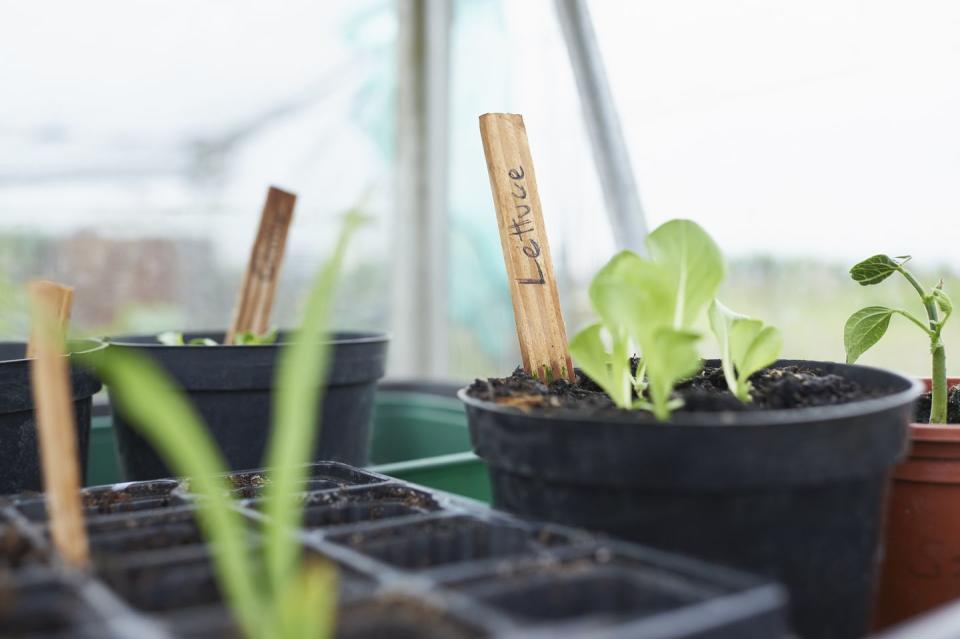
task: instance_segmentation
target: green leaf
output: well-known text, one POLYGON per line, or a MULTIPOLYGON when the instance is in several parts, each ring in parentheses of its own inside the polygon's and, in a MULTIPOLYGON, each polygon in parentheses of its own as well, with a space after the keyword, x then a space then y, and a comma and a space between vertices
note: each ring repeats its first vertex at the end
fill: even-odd
POLYGON ((877 284, 883 281, 899 269, 901 265, 910 259, 910 256, 900 256, 897 258, 892 258, 886 255, 879 254, 870 257, 862 261, 855 265, 850 269, 850 273, 853 280, 864 286, 877 284))
POLYGON ((331 351, 326 339, 329 320, 332 311, 334 290, 351 236, 365 221, 358 211, 351 211, 346 217, 332 255, 317 275, 308 298, 301 326, 280 353, 275 382, 277 398, 274 404, 273 429, 266 453, 266 466, 272 469, 271 482, 266 485, 264 511, 271 522, 266 531, 265 554, 269 580, 274 593, 281 593, 294 576, 300 552, 299 546, 290 542, 290 531, 302 524, 302 503, 296 493, 301 490, 306 480, 307 464, 311 459, 315 441, 319 437, 317 410, 323 395, 331 351))
MULTIPOLYGON (((742 386, 748 386, 749 377, 758 371, 772 364, 779 358, 783 343, 782 333, 776 328, 772 326, 763 326, 759 332, 753 334, 748 347, 737 361, 737 370, 742 386)), ((735 328, 733 338, 736 343, 738 338, 735 328)), ((750 320, 757 323, 762 324, 759 320, 750 320)))
POLYGON ((890 319, 895 310, 880 306, 872 306, 861 309, 850 316, 844 327, 844 342, 847 363, 854 363, 865 352, 881 339, 889 326, 890 319))
POLYGON ((598 340, 599 328, 594 328, 571 347, 585 352, 577 358, 595 371, 590 377, 599 376, 604 382, 597 381, 620 406, 630 400, 633 406, 651 406, 658 419, 667 419, 672 406, 669 397, 676 382, 698 370, 701 364, 695 348, 699 334, 693 330, 700 315, 713 298, 724 276, 725 266, 720 250, 702 228, 689 220, 674 220, 661 226, 649 235, 647 243, 652 258, 646 259, 630 251, 619 252, 596 275, 590 286, 590 299, 612 341, 608 371, 601 370, 598 340), (646 387, 640 372, 635 380, 630 373, 630 345, 639 347, 646 373, 646 387), (632 402, 631 386, 639 392, 646 391, 651 401, 640 400, 632 402))
POLYGON ((715 299, 709 310, 711 327, 721 346, 721 358, 724 374, 730 389, 741 401, 750 401, 750 390, 749 377, 759 370, 776 361, 782 348, 782 335, 775 327, 764 326, 763 322, 732 311, 715 299))
POLYGON ((270 345, 276 343, 279 331, 275 328, 261 335, 256 334, 252 331, 246 331, 235 334, 234 343, 238 345, 270 345))
POLYGON ((711 329, 721 348, 721 364, 729 389, 738 396, 736 369, 732 355, 730 336, 730 331, 734 322, 741 319, 748 319, 747 316, 736 313, 715 299, 707 311, 711 329))
POLYGON ((196 411, 167 374, 152 360, 132 350, 109 348, 90 354, 78 353, 73 356, 85 366, 92 368, 110 387, 111 397, 130 418, 129 422, 160 454, 176 475, 191 477, 191 490, 202 498, 198 502, 198 519, 206 539, 216 547, 216 552, 211 553, 219 583, 233 612, 248 636, 254 636, 264 612, 247 543, 247 530, 230 495, 230 486, 223 476, 227 471, 226 464, 196 411))
POLYGON ((690 328, 695 324, 700 314, 715 297, 718 289, 725 276, 725 264, 721 252, 710 236, 697 224, 689 220, 671 220, 657 228, 647 237, 647 244, 652 260, 666 275, 673 293, 672 311, 673 315, 672 326, 677 329, 690 328))
POLYGON ((169 346, 180 346, 184 345, 184 338, 182 332, 169 331, 160 334, 156 336, 157 341, 161 344, 169 346))
POLYGON ((673 296, 669 281, 664 272, 651 262, 630 251, 622 251, 613 257, 594 277, 589 292, 592 305, 613 337, 625 333, 636 334, 662 325, 669 325, 672 321, 673 296))
POLYGON ((200 337, 195 338, 191 338, 187 343, 187 345, 196 346, 217 346, 218 344, 216 341, 210 338, 200 337))
POLYGON ((632 402, 631 385, 630 379, 617 379, 611 366, 610 355, 607 351, 602 338, 603 325, 598 323, 589 326, 577 333, 569 344, 570 353, 579 368, 607 393, 618 407, 629 408, 632 402))
POLYGON ((691 331, 680 331, 670 328, 664 328, 657 331, 655 338, 656 347, 646 354, 648 389, 655 417, 662 421, 668 420, 670 413, 670 396, 676 383, 697 373, 703 365, 696 347, 701 335, 691 331))

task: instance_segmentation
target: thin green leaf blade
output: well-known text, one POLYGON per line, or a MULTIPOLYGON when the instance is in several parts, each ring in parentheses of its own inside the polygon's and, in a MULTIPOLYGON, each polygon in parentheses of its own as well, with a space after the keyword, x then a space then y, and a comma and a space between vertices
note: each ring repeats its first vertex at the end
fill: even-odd
POLYGON ((319 434, 317 426, 317 408, 322 397, 329 366, 330 350, 325 338, 333 302, 333 292, 351 236, 366 221, 358 211, 351 211, 346 216, 332 255, 315 278, 307 303, 302 324, 291 340, 291 344, 283 347, 280 353, 275 386, 278 397, 274 404, 273 428, 266 455, 266 466, 271 469, 271 481, 266 485, 264 511, 268 518, 265 524, 265 557, 273 596, 279 596, 293 577, 300 551, 299 546, 291 542, 290 531, 299 525, 302 514, 297 493, 304 484, 315 441, 319 434))
POLYGON ((850 270, 850 274, 853 280, 857 282, 863 286, 874 285, 883 281, 899 269, 901 264, 910 259, 909 256, 902 256, 898 258, 893 258, 883 254, 877 254, 866 259, 854 265, 850 270))
POLYGON ((130 418, 129 422, 157 450, 176 475, 191 478, 191 491, 202 497, 198 502, 198 519, 207 540, 217 548, 212 555, 219 583, 234 614, 248 636, 253 636, 261 620, 262 606, 247 542, 246 528, 235 507, 228 482, 223 476, 227 471, 226 463, 193 407, 165 372, 151 359, 124 348, 110 347, 101 351, 72 355, 83 365, 92 369, 110 388, 111 398, 130 418))
POLYGON ((697 224, 689 220, 679 219, 667 222, 656 229, 647 237, 647 245, 653 262, 662 269, 670 283, 673 294, 672 325, 675 329, 691 328, 696 322, 701 313, 714 298, 725 276, 725 263, 720 249, 709 235, 697 224))
POLYGON ((860 356, 880 340, 887 330, 894 309, 880 306, 870 306, 859 310, 849 317, 844 328, 844 343, 847 363, 855 363, 860 356))

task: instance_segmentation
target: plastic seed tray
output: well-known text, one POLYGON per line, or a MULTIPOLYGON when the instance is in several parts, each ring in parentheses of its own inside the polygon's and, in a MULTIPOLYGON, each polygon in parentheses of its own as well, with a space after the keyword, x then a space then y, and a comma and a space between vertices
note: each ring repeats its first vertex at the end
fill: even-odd
MULTIPOLYGON (((337 463, 313 464, 305 493, 304 526, 292 536, 308 556, 324 557, 340 568, 337 638, 507 638, 781 639, 787 636, 784 594, 779 587, 733 571, 568 528, 520 520, 466 500, 337 463)), ((240 637, 224 605, 212 569, 210 554, 194 518, 199 501, 190 493, 189 480, 160 480, 85 489, 84 498, 94 571, 84 575, 62 567, 50 553, 43 496, 10 496, 0 501, 0 637, 30 639, 93 637, 112 639, 240 637)), ((268 471, 237 472, 230 476, 240 511, 249 524, 248 543, 252 554, 259 548, 258 521, 262 519, 262 490, 271 481, 268 471)))

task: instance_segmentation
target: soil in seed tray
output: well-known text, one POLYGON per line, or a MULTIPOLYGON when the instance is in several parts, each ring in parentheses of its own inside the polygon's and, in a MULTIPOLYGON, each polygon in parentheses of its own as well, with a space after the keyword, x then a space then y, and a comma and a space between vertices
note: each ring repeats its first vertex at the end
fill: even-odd
MULTIPOLYGON (((948 394, 947 423, 952 424, 960 424, 960 384, 950 388, 948 394)), ((921 396, 918 401, 915 410, 914 421, 918 423, 925 423, 929 422, 931 407, 931 393, 928 392, 921 396)))
POLYGON ((12 526, 0 524, 0 578, 5 571, 18 568, 34 559, 38 559, 37 552, 33 550, 31 544, 12 526))
POLYGON ((454 618, 441 609, 415 599, 396 596, 384 598, 353 605, 346 608, 339 618, 336 639, 378 639, 384 637, 395 639, 478 639, 487 635, 483 632, 454 618))
MULTIPOLYGON (((675 395, 684 401, 680 412, 745 411, 796 408, 839 404, 890 394, 891 389, 866 389, 858 383, 813 367, 792 365, 759 370, 750 379, 753 386, 751 403, 740 402, 729 390, 721 367, 706 367, 694 377, 679 384, 675 390, 675 395)), ((621 412, 606 393, 588 377, 578 370, 575 384, 563 379, 546 384, 533 377, 518 367, 509 378, 478 379, 468 388, 468 394, 476 398, 526 410, 552 411, 556 409, 597 414, 621 412)), ((638 417, 643 418, 648 414, 637 412, 638 417)))

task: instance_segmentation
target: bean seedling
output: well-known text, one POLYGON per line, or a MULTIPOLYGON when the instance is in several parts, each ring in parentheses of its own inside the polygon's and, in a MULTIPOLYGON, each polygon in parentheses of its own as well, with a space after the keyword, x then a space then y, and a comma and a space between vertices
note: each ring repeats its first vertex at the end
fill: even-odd
POLYGON ((952 302, 944 290, 942 280, 932 288, 924 288, 910 271, 903 266, 912 258, 908 256, 891 257, 880 253, 861 261, 851 268, 850 273, 853 280, 863 286, 876 285, 897 272, 911 285, 920 297, 926 314, 926 322, 906 310, 881 306, 870 306, 861 309, 850 316, 844 327, 844 343, 847 363, 853 363, 885 335, 893 315, 899 315, 907 319, 925 333, 929 339, 932 363, 930 423, 946 423, 948 402, 945 349, 942 338, 942 331, 953 310, 952 302))

